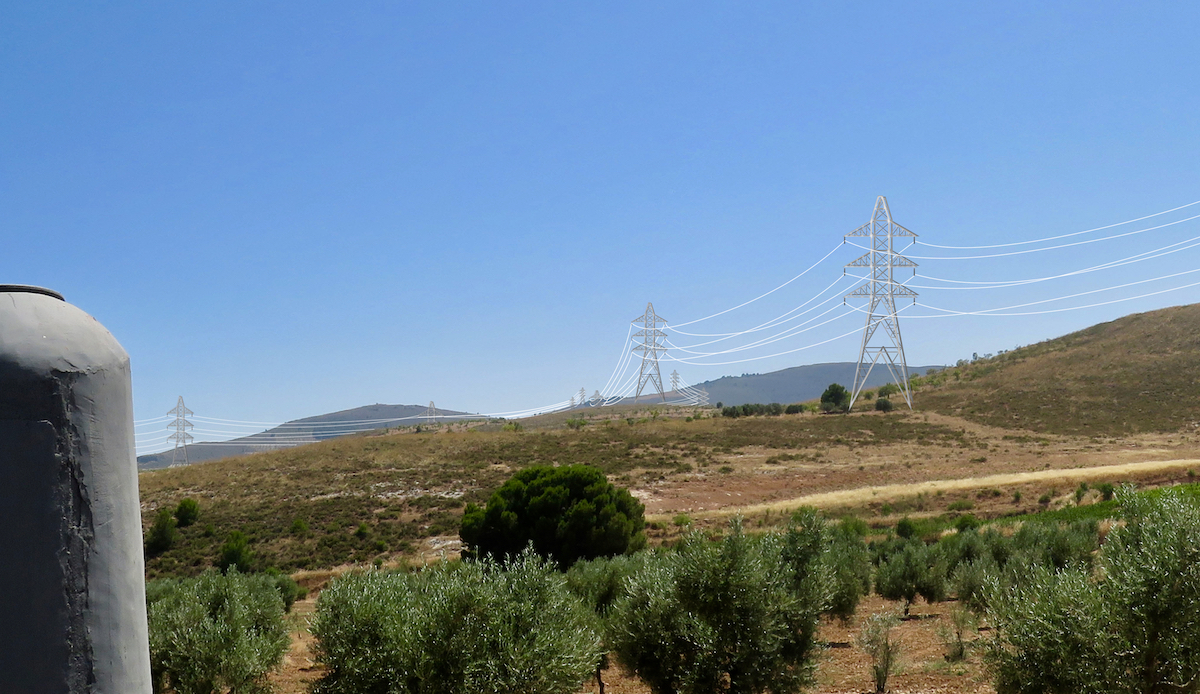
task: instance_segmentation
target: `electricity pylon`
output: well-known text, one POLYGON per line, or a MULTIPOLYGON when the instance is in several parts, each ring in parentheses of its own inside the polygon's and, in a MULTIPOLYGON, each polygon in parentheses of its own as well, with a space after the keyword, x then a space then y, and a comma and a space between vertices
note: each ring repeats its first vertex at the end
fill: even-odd
POLYGON ((673 370, 670 376, 671 382, 671 389, 673 393, 679 393, 679 376, 677 370, 673 370))
POLYGON ((896 268, 912 269, 915 276, 916 263, 896 252, 895 239, 915 239, 916 234, 893 221, 886 198, 878 196, 871 221, 846 235, 845 238, 868 238, 870 251, 845 266, 849 268, 868 268, 869 274, 865 283, 843 298, 867 298, 867 314, 850 402, 851 408, 875 365, 883 359, 908 405, 912 409, 912 395, 908 380, 908 372, 896 305, 896 298, 916 300, 917 293, 895 280, 894 272, 896 268), (887 344, 872 345, 872 339, 882 324, 887 344))
POLYGON ((595 390, 592 397, 590 401, 591 406, 598 406, 602 403, 603 399, 598 390, 595 390))
POLYGON ((433 401, 430 401, 425 413, 424 417, 426 420, 426 424, 432 423, 436 425, 437 410, 433 401))
POLYGON ((586 401, 586 393, 585 388, 581 387, 578 394, 577 401, 579 406, 583 406, 586 401))
POLYGON ((176 419, 166 427, 169 429, 174 428, 174 432, 168 437, 168 441, 172 441, 176 443, 172 456, 172 465, 175 465, 177 456, 181 446, 183 450, 184 464, 188 464, 186 446, 195 439, 187 431, 195 426, 185 418, 195 413, 185 406, 183 397, 179 396, 176 407, 166 413, 170 415, 175 415, 176 419))
POLYGON ((667 350, 660 340, 666 339, 666 333, 658 328, 660 324, 665 325, 666 321, 655 314, 652 304, 648 302, 644 315, 631 322, 642 327, 632 337, 642 339, 633 349, 634 352, 641 352, 642 360, 634 403, 639 398, 647 384, 653 384, 664 401, 665 397, 658 360, 660 354, 665 354, 667 350))

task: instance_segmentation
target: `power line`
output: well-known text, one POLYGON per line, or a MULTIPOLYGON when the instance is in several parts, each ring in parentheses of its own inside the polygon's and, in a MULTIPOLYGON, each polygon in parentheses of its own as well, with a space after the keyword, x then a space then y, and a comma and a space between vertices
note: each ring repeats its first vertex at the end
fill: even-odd
POLYGON ((1056 240, 1090 233, 1145 220, 1199 204, 1200 200, 1160 212, 1130 220, 1086 230, 1032 240, 998 244, 971 246, 958 246, 940 245, 921 241, 915 242, 925 246, 945 249, 964 250, 976 250, 1024 245, 1056 240))

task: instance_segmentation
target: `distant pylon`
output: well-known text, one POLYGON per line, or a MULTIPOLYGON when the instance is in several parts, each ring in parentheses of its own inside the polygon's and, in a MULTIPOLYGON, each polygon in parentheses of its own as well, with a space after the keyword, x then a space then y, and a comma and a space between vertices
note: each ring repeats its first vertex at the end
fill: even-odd
POLYGON ((893 221, 886 198, 878 196, 871 221, 845 236, 845 238, 869 238, 869 252, 845 266, 849 268, 868 268, 867 282, 843 298, 867 298, 867 314, 850 402, 851 408, 861 392, 875 364, 883 359, 910 409, 912 408, 912 397, 896 305, 896 298, 916 300, 917 293, 895 280, 894 270, 898 268, 915 270, 917 264, 896 252, 894 240, 898 238, 915 239, 916 234, 893 221), (870 345, 881 324, 890 344, 870 345))
POLYGON ((670 376, 671 382, 671 390, 674 394, 679 392, 679 386, 680 378, 677 370, 673 370, 670 376))
POLYGON ((570 401, 569 408, 572 409, 575 407, 576 403, 575 397, 573 394, 570 398, 570 401))
POLYGON ((635 403, 647 384, 653 384, 664 401, 665 397, 658 360, 660 354, 665 354, 667 350, 660 341, 666 338, 666 333, 658 328, 659 324, 665 325, 666 321, 655 314, 652 304, 648 302, 644 315, 632 321, 636 325, 640 325, 642 329, 633 334, 633 338, 641 338, 641 342, 633 348, 633 352, 641 352, 642 360, 639 375, 638 385, 635 396, 635 403))
POLYGON ((589 403, 593 406, 599 406, 603 399, 598 390, 595 390, 591 399, 589 403))
POLYGON ((577 401, 580 406, 584 405, 587 399, 586 394, 585 388, 581 387, 579 391, 577 401))
POLYGON ((185 417, 195 414, 185 406, 183 397, 179 396, 176 407, 166 413, 170 415, 175 415, 176 419, 167 426, 168 430, 174 428, 174 432, 168 437, 168 441, 172 441, 176 443, 172 456, 172 465, 176 464, 176 459, 181 446, 183 451, 184 464, 188 464, 186 446, 195 439, 187 431, 195 426, 185 417))
POLYGON ((429 424, 431 423, 436 424, 437 411, 434 402, 430 401, 425 413, 426 423, 429 424))

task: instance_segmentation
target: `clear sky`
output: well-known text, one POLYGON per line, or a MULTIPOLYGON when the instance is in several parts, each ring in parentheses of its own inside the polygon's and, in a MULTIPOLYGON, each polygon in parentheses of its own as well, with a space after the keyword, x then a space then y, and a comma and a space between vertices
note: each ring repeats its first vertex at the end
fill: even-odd
MULTIPOLYGON (((161 416, 181 394, 198 414, 227 419, 277 421, 378 402, 426 404, 471 411, 517 410, 600 389, 619 359, 630 322, 651 302, 672 324, 691 321, 756 297, 802 272, 868 219, 877 194, 887 196, 896 220, 936 245, 982 245, 1037 239, 1124 221, 1200 200, 1200 5, 1192 3, 715 3, 690 1, 642 3, 2 3, 0 14, 0 282, 50 286, 103 322, 132 354, 137 418, 161 416)), ((1029 316, 911 320, 903 323, 910 364, 936 364, 1032 342, 1136 311, 1200 300, 1200 286, 1091 309, 1029 316)), ((920 260, 922 274, 965 281, 1013 280, 1055 275, 1127 257, 1200 235, 1200 221, 1189 221, 1125 238, 1021 256, 963 261, 920 260)), ((921 290, 921 302, 958 311, 1002 307, 1196 269, 1198 249, 1082 276, 992 291, 921 290)), ((699 332, 741 331, 796 307, 835 281, 858 250, 846 246, 798 281, 747 307, 682 329, 699 332)), ((710 366, 669 362, 688 382, 858 356, 852 336, 778 357, 710 366)), ((862 325, 856 313, 766 346, 708 362, 759 357, 827 340, 862 325)), ((1037 307, 1082 305, 1200 281, 1193 274, 1037 307)), ((1073 240, 1127 231, 1200 214, 1198 206, 1073 240)), ((915 246, 910 254, 929 258, 980 253, 915 246)), ((680 347, 704 340, 675 335, 680 347)))

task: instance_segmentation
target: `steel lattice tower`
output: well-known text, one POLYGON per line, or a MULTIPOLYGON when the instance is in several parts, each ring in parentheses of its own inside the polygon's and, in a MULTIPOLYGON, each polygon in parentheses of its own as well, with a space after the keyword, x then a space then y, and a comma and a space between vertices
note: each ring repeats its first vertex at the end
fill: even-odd
POLYGON ((425 413, 424 417, 427 424, 432 423, 436 425, 437 410, 433 401, 430 401, 425 413))
POLYGON ((671 389, 673 393, 678 393, 679 387, 680 378, 677 370, 673 370, 670 376, 671 385, 671 389))
POLYGON ((652 304, 648 302, 644 315, 632 321, 634 325, 638 325, 642 328, 633 334, 633 338, 641 338, 641 342, 633 348, 633 352, 641 352, 642 358, 635 401, 639 398, 647 384, 653 384, 664 401, 666 400, 658 360, 660 354, 665 354, 667 350, 661 341, 666 338, 666 333, 658 328, 660 324, 665 325, 666 321, 655 314, 652 304))
POLYGON ((895 239, 915 239, 917 235, 893 221, 886 198, 878 196, 871 221, 848 234, 844 238, 868 238, 870 251, 848 264, 846 268, 867 268, 869 272, 866 282, 843 298, 867 298, 867 314, 850 402, 852 407, 876 363, 883 359, 908 405, 912 409, 912 398, 896 303, 897 299, 911 299, 915 302, 917 293, 895 280, 894 271, 898 268, 915 270, 917 264, 896 252, 895 239), (871 345, 879 326, 884 328, 886 344, 871 345))
POLYGON ((172 457, 172 465, 176 464, 176 459, 181 446, 183 450, 184 464, 188 464, 186 446, 195 439, 187 431, 195 426, 185 418, 195 413, 185 406, 183 397, 179 396, 176 407, 166 413, 170 415, 175 415, 176 419, 167 426, 168 430, 174 428, 174 432, 168 437, 168 441, 172 441, 176 443, 172 457))

